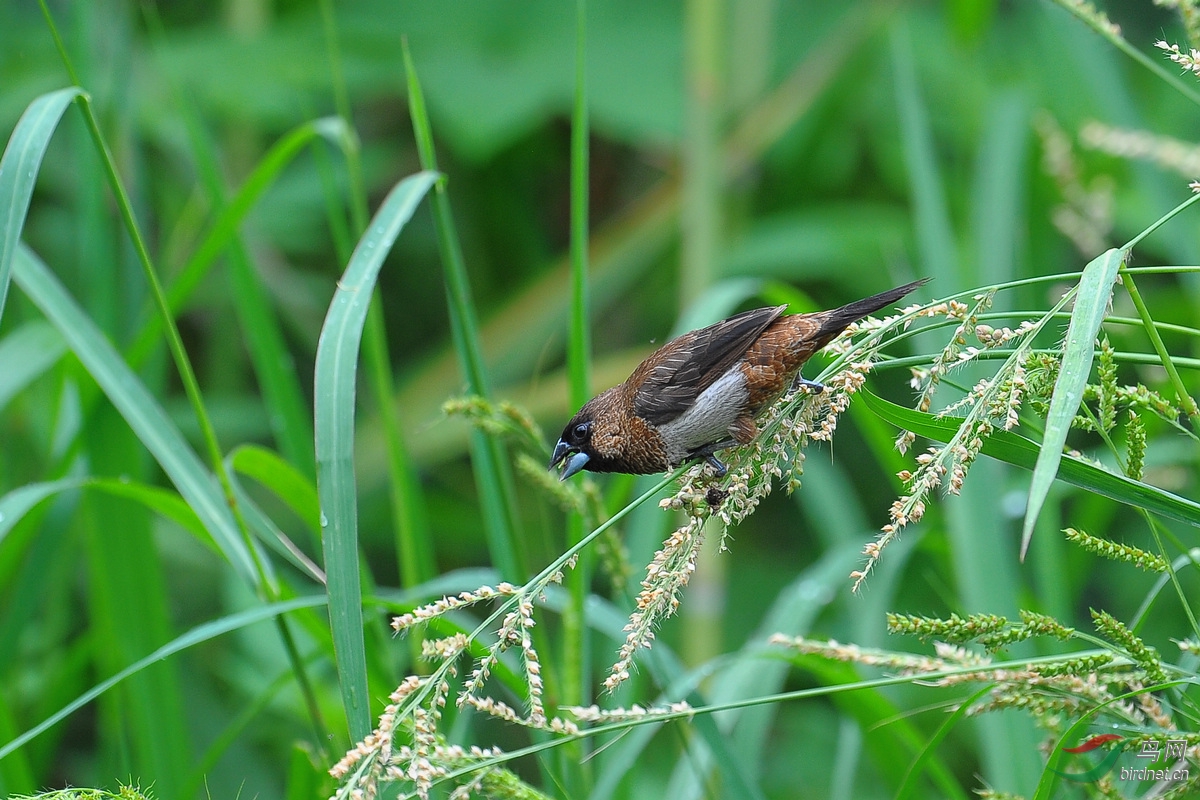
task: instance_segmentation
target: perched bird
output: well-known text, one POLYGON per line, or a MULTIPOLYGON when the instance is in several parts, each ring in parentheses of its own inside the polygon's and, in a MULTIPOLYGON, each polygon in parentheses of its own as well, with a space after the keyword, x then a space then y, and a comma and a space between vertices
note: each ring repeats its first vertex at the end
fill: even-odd
POLYGON ((818 392, 823 386, 801 379, 798 371, 807 360, 853 322, 896 301, 923 284, 927 278, 834 309, 810 314, 782 315, 787 306, 767 307, 745 312, 671 340, 640 363, 626 381, 590 399, 566 425, 554 449, 549 469, 562 466, 560 479, 565 480, 581 470, 643 474, 667 471, 692 459, 707 459, 721 475, 726 471, 715 452, 751 442, 758 433, 755 417, 795 380, 818 392))

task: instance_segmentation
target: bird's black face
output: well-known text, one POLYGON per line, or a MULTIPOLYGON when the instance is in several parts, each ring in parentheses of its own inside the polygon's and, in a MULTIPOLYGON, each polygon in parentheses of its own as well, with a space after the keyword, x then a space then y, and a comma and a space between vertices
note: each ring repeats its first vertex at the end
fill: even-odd
POLYGON ((594 422, 578 413, 565 428, 555 446, 550 464, 550 470, 563 465, 559 480, 565 480, 585 468, 592 455, 590 445, 594 422))

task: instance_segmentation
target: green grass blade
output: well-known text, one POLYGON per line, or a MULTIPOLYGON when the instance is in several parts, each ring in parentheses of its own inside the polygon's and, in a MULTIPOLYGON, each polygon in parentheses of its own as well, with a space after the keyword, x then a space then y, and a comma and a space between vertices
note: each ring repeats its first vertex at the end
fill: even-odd
MULTIPOLYGON (((167 304, 175 314, 185 304, 222 251, 226 253, 232 297, 277 446, 294 463, 313 475, 312 428, 303 392, 275 310, 239 234, 239 228, 255 204, 289 164, 308 146, 322 138, 347 151, 352 134, 339 118, 321 118, 299 126, 273 145, 228 202, 217 154, 185 95, 179 100, 209 203, 220 211, 209 232, 188 261, 168 293, 167 304)), ((162 316, 152 316, 129 352, 131 363, 139 365, 161 337, 162 316)))
POLYGON ((1168 351, 1159 331, 1159 324, 1155 322, 1139 290, 1133 277, 1127 269, 1122 269, 1122 279, 1124 288, 1137 309, 1145 331, 1176 392, 1177 398, 1183 410, 1191 420, 1193 428, 1200 428, 1200 411, 1195 400, 1188 391, 1179 373, 1175 362, 1182 359, 1173 358, 1168 351))
POLYGON ((319 339, 315 370, 315 423, 318 495, 320 500, 324 556, 330 602, 330 616, 343 700, 352 738, 360 741, 370 730, 357 530, 357 503, 353 456, 356 378, 359 349, 371 295, 384 258, 419 203, 438 178, 436 173, 425 172, 405 178, 390 192, 359 243, 337 287, 319 339))
POLYGON ((1111 249, 1087 264, 1081 277, 1070 320, 1059 373, 1052 396, 1041 448, 1032 476, 1022 534, 1021 555, 1023 559, 1032 536, 1035 522, 1057 473, 1069 429, 1081 402, 1093 361, 1096 336, 1103 321, 1118 271, 1127 256, 1125 250, 1111 249))
POLYGON ((0 160, 0 319, 2 317, 14 259, 28 210, 37 175, 50 140, 66 108, 78 97, 85 93, 77 87, 71 87, 40 96, 29 105, 18 122, 0 160))
MULTIPOLYGON (((234 194, 222 207, 203 238, 167 290, 167 301, 172 312, 177 314, 185 308, 217 259, 238 238, 238 229, 250 212, 287 166, 310 144, 318 138, 323 138, 345 151, 347 139, 351 134, 339 118, 321 118, 300 125, 271 146, 234 194)), ((161 339, 161 319, 155 316, 148 321, 128 350, 130 363, 141 364, 161 339)))
POLYGON ((1200 105, 1200 95, 1189 82, 1182 79, 1133 45, 1122 36, 1119 27, 1110 23, 1089 4, 1082 4, 1066 0, 1054 0, 1055 3, 1077 18, 1110 44, 1196 105, 1200 105))
POLYGON ((568 354, 571 402, 575 406, 580 406, 590 398, 591 342, 590 331, 590 308, 588 279, 589 207, 589 121, 586 70, 586 0, 577 0, 577 14, 575 79, 576 83, 571 132, 570 227, 571 309, 568 354))
POLYGON ((238 229, 253 208, 283 172, 308 146, 321 139, 345 151, 353 134, 339 117, 324 117, 304 123, 289 132, 270 147, 214 220, 211 227, 170 288, 168 295, 173 311, 181 310, 199 285, 214 261, 238 237, 238 229))
POLYGON ((319 517, 320 507, 315 485, 298 469, 278 454, 266 448, 255 445, 240 445, 229 454, 229 462, 236 472, 251 478, 266 487, 309 527, 316 538, 320 535, 319 517))
MULTIPOLYGON (((299 573, 307 575, 317 584, 325 583, 324 573, 283 531, 278 524, 263 512, 255 501, 240 485, 236 478, 232 478, 235 496, 244 519, 254 535, 274 552, 294 567, 299 573)), ((266 560, 265 567, 274 583, 274 574, 272 570, 272 562, 266 560)))
MULTIPOLYGON (((516 580, 527 574, 521 555, 521 543, 516 533, 515 492, 506 450, 502 442, 474 429, 470 435, 472 461, 483 512, 485 531, 494 565, 508 578, 516 580)), ((455 349, 470 392, 485 398, 490 396, 489 384, 482 354, 474 308, 460 244, 455 228, 445 182, 438 184, 432 198, 433 213, 446 280, 449 313, 455 349)), ((409 104, 419 156, 423 169, 437 170, 432 131, 421 88, 406 41, 402 43, 409 96, 409 104)))
POLYGON ((892 61, 896 77, 896 93, 905 163, 909 178, 915 230, 922 270, 933 278, 937 286, 950 287, 955 282, 957 257, 954 235, 942 179, 938 170, 937 147, 928 113, 928 106, 921 92, 910 32, 905 24, 895 26, 891 38, 892 61))
POLYGON ((78 479, 63 479, 61 480, 27 484, 0 496, 0 543, 2 543, 7 535, 25 516, 31 510, 44 500, 61 492, 77 488, 83 483, 78 479))
MULTIPOLYGON (((1130 506, 1147 510, 1200 528, 1200 503, 1105 470, 1083 461, 1068 457, 1060 460, 1057 477, 1066 483, 1130 506)), ((933 440, 948 442, 962 421, 952 417, 939 418, 899 406, 863 390, 858 395, 867 407, 884 419, 904 429, 933 440)), ((997 430, 984 440, 982 452, 992 458, 1033 471, 1042 450, 1037 443, 1009 431, 997 430)))
MULTIPOLYGON (((930 738, 920 745, 918 754, 911 764, 895 796, 895 800, 908 800, 921 786, 920 778, 928 766, 935 763, 937 748, 952 730, 963 721, 974 704, 990 692, 995 687, 989 683, 965 700, 959 703, 958 708, 946 718, 930 738)), ((948 772, 943 766, 938 774, 945 774, 948 772)))
MULTIPOLYGON (((838 596, 839 589, 845 590, 847 575, 861 558, 861 548, 856 541, 849 541, 826 552, 819 561, 802 572, 778 594, 757 630, 743 647, 744 654, 761 647, 777 632, 791 637, 809 634, 818 617, 838 596)), ((733 712, 721 719, 721 727, 732 734, 736 757, 754 780, 759 781, 767 768, 770 734, 781 710, 780 706, 768 704, 733 712)), ((782 691, 788 678, 788 663, 781 661, 761 662, 751 658, 736 659, 715 681, 709 700, 720 703, 782 691)), ((727 774, 730 770, 727 764, 721 770, 727 774)))
POLYGON ((318 607, 326 603, 325 597, 317 595, 264 605, 199 625, 93 687, 41 722, 24 732, 19 736, 0 747, 0 760, 29 742, 126 679, 177 653, 230 632, 298 610, 318 607))
POLYGON ((0 341, 0 409, 4 408, 11 399, 55 364, 66 350, 62 337, 48 324, 40 320, 35 320, 20 326, 0 341))
MULTIPOLYGON (((571 124, 570 174, 570 230, 571 306, 567 361, 571 407, 579 407, 590 398, 591 347, 588 275, 589 209, 589 126, 586 59, 587 51, 587 0, 576 0, 575 91, 571 124)), ((585 635, 585 611, 592 573, 590 554, 585 553, 578 566, 569 572, 565 582, 572 600, 561 616, 563 623, 560 650, 562 705, 573 704, 587 705, 591 702, 589 666, 590 641, 585 635)), ((583 746, 573 743, 562 750, 560 764, 564 782, 571 795, 579 796, 585 793, 591 766, 585 763, 583 746)), ((583 513, 570 513, 566 521, 567 544, 574 545, 587 533, 587 522, 583 513)))
POLYGON ((44 264, 28 248, 20 247, 14 265, 14 279, 62 335, 68 345, 195 512, 236 571, 252 585, 257 585, 258 577, 251 555, 217 484, 162 408, 131 369, 44 264))
MULTIPOLYGON (((375 399, 382 430, 381 440, 387 457, 386 479, 390 496, 392 518, 402 585, 413 586, 433 576, 436 570, 428 517, 417 471, 401 430, 399 415, 393 411, 395 386, 381 294, 375 291, 367 316, 362 347, 366 382, 375 399)), ((353 131, 353 111, 346 79, 337 21, 332 0, 321 0, 320 7, 323 36, 336 112, 348 131, 353 131)), ((366 226, 368 212, 360 146, 356 136, 349 136, 343 145, 348 183, 347 190, 350 221, 356 231, 361 232, 366 226)), ((350 239, 346 217, 341 207, 339 184, 322 153, 318 152, 317 164, 325 190, 326 214, 336 249, 340 256, 348 258, 350 239)), ((415 654, 420 650, 419 636, 409 640, 415 654)))

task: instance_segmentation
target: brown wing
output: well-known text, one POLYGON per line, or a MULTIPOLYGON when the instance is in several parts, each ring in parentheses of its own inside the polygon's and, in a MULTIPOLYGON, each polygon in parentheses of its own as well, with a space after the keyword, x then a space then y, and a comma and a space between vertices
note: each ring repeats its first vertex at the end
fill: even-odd
POLYGON ((675 419, 694 403, 698 396, 745 354, 766 328, 785 310, 786 305, 747 311, 707 327, 683 335, 663 346, 639 366, 626 383, 635 389, 633 399, 635 413, 651 424, 660 425, 675 419))

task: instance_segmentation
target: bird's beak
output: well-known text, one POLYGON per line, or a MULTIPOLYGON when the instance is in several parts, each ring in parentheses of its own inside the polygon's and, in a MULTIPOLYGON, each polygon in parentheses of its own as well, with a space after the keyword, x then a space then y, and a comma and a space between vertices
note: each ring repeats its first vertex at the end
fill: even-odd
POLYGON ((560 439, 555 446, 549 468, 554 470, 560 463, 564 464, 560 477, 560 481, 564 481, 583 469, 590 457, 586 454, 581 452, 572 452, 570 445, 560 439))

